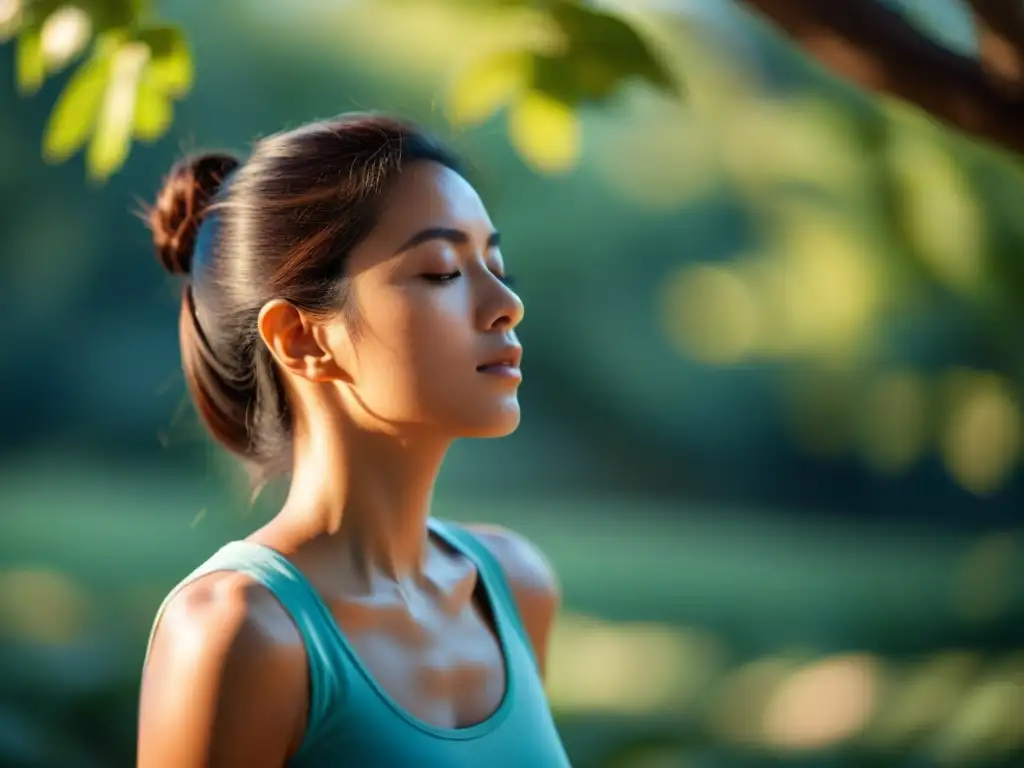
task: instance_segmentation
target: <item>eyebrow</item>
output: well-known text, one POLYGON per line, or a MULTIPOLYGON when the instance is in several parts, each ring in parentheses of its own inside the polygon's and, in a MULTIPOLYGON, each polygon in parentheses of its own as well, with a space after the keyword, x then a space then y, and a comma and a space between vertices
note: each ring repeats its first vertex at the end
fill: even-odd
MULTIPOLYGON (((443 240, 456 245, 466 245, 470 239, 467 233, 459 229, 438 227, 424 229, 418 232, 411 237, 398 249, 397 253, 401 253, 431 240, 443 240)), ((497 248, 500 244, 500 233, 495 231, 488 237, 487 248, 497 248)))

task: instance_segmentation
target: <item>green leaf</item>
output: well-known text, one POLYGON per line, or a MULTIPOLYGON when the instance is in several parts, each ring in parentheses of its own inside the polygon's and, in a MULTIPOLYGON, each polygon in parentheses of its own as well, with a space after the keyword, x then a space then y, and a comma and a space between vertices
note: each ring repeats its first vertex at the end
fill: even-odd
POLYGON ((183 32, 178 26, 166 24, 148 26, 138 30, 136 36, 138 41, 146 44, 154 58, 166 57, 183 47, 187 49, 183 32))
POLYGON ((138 91, 133 122, 133 132, 135 137, 142 141, 154 141, 164 135, 171 125, 173 118, 173 103, 171 97, 161 88, 155 86, 148 76, 144 75, 138 91))
POLYGON ((108 56, 113 57, 117 52, 130 38, 130 30, 123 28, 108 30, 97 36, 94 45, 94 56, 108 56))
POLYGON ((44 136, 43 147, 44 158, 52 163, 65 160, 84 146, 96 124, 106 90, 111 68, 111 56, 100 54, 94 56, 81 65, 70 78, 60 95, 50 115, 44 136))
POLYGON ((122 27, 106 30, 96 40, 93 56, 73 74, 59 97, 48 122, 43 144, 44 158, 54 162, 65 160, 88 142, 87 165, 92 178, 104 180, 122 166, 129 152, 132 138, 150 142, 165 134, 172 122, 174 97, 186 91, 192 83, 192 61, 184 36, 178 28, 170 26, 153 26, 136 32, 122 27))
POLYGON ((448 115, 451 122, 460 126, 475 125, 485 121, 529 85, 532 72, 532 56, 526 52, 516 51, 499 53, 469 67, 457 80, 448 94, 448 115))
POLYGON ((99 33, 118 28, 129 28, 136 27, 144 16, 149 10, 149 3, 131 0, 79 0, 78 5, 88 12, 92 20, 94 30, 99 33))
POLYGON ((18 37, 16 47, 16 75, 19 90, 24 94, 31 94, 37 91, 44 82, 46 69, 45 58, 43 52, 41 36, 39 28, 30 28, 24 30, 18 37))
POLYGON ((512 104, 509 115, 509 135, 513 145, 530 165, 542 172, 555 173, 567 171, 573 166, 579 155, 581 129, 578 117, 570 105, 543 92, 535 90, 529 90, 512 104))
POLYGON ((113 55, 110 75, 87 156, 87 165, 93 177, 102 181, 122 166, 129 152, 140 82, 148 60, 148 49, 140 43, 133 41, 123 44, 113 55))
POLYGON ((678 94, 680 89, 675 77, 651 46, 636 30, 633 26, 615 14, 566 0, 556 0, 551 7, 551 16, 567 38, 568 48, 563 57, 569 65, 569 72, 562 76, 571 81, 574 88, 589 98, 601 99, 608 95, 615 85, 629 78, 639 78, 660 89, 678 94))
POLYGON ((569 104, 577 104, 587 101, 599 101, 609 97, 626 78, 626 74, 621 68, 620 64, 604 55, 587 50, 571 50, 567 53, 552 56, 539 53, 535 58, 533 87, 569 104))
POLYGON ((141 29, 135 38, 150 49, 150 60, 147 70, 147 78, 151 80, 154 87, 161 88, 169 95, 178 96, 185 94, 191 87, 193 80, 193 64, 190 50, 185 35, 181 29, 172 25, 161 25, 141 29))

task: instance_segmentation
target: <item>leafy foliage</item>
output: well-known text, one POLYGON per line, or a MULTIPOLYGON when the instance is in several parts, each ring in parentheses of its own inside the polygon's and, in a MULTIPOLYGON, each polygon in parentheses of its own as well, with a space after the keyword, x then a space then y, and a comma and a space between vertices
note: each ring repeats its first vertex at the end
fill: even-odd
MULTIPOLYGON (((172 124, 174 102, 187 94, 193 79, 192 57, 183 29, 158 22, 145 0, 93 0, 71 8, 53 0, 25 0, 6 32, 16 36, 18 87, 26 96, 36 93, 47 79, 84 55, 56 102, 43 139, 43 157, 52 162, 62 162, 86 147, 87 166, 91 176, 102 181, 118 170, 126 160, 133 140, 152 142, 164 135, 172 124)), ((449 116, 457 127, 481 123, 507 105, 509 138, 530 165, 540 171, 555 172, 571 168, 580 150, 579 108, 608 100, 625 81, 638 80, 665 91, 677 92, 672 76, 648 42, 627 22, 613 14, 573 0, 548 0, 534 4, 513 0, 489 0, 496 11, 532 4, 541 9, 557 34, 555 49, 502 51, 472 64, 455 81, 449 96, 449 116)))
POLYGON ((449 118, 457 125, 479 124, 508 104, 509 138, 518 151, 537 170, 549 172, 563 171, 572 166, 580 150, 580 127, 577 112, 581 107, 606 101, 627 81, 637 80, 664 91, 679 93, 672 75, 649 44, 634 28, 616 15, 570 0, 552 0, 542 4, 558 35, 555 50, 524 50, 495 53, 468 67, 450 91, 449 118))
POLYGON ((128 156, 132 140, 153 141, 165 134, 172 122, 174 101, 187 94, 193 81, 192 56, 183 30, 157 21, 144 0, 95 0, 72 7, 50 0, 28 0, 19 5, 5 32, 17 38, 16 74, 19 90, 28 96, 36 93, 50 76, 56 75, 76 60, 82 59, 57 98, 43 138, 43 157, 52 162, 62 162, 86 147, 87 167, 92 178, 104 180, 121 167, 128 156))

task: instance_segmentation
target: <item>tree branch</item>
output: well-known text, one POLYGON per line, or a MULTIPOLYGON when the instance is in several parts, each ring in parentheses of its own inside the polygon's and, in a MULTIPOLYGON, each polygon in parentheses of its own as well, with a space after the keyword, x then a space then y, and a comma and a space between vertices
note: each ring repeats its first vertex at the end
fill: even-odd
POLYGON ((892 96, 917 106, 948 125, 972 136, 987 140, 1019 154, 1024 154, 1024 103, 993 84, 977 60, 951 52, 920 32, 900 14, 887 8, 875 0, 737 0, 741 5, 768 20, 794 43, 832 72, 850 82, 872 91, 892 96))
POLYGON ((1019 98, 1024 88, 1024 28, 1019 0, 966 0, 973 14, 982 69, 989 75, 995 85, 1003 94, 1012 98, 1019 98))

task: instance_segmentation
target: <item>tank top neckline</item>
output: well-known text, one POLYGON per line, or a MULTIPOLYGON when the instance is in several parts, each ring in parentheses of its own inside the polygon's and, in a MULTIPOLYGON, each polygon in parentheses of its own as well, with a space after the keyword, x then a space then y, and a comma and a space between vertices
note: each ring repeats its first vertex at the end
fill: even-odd
POLYGON ((505 673, 505 690, 499 705, 489 716, 477 723, 464 727, 450 728, 433 725, 412 714, 397 702, 377 681, 348 640, 322 597, 305 576, 286 556, 269 546, 245 540, 235 540, 224 545, 220 551, 257 552, 273 559, 309 594, 351 666, 373 691, 376 696, 396 715, 414 728, 436 737, 451 740, 467 740, 481 737, 497 728, 507 717, 512 708, 515 696, 515 669, 510 647, 513 632, 486 566, 477 555, 448 532, 440 521, 430 518, 427 530, 455 551, 469 559, 477 569, 478 585, 493 621, 505 673))

